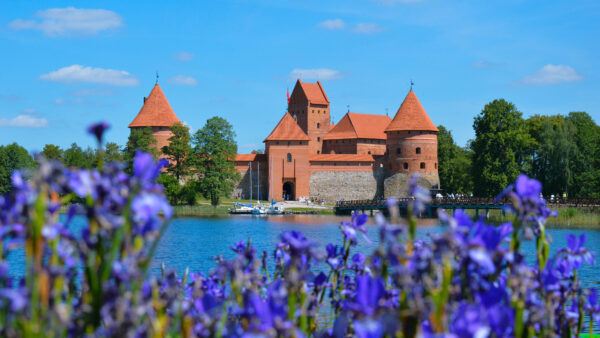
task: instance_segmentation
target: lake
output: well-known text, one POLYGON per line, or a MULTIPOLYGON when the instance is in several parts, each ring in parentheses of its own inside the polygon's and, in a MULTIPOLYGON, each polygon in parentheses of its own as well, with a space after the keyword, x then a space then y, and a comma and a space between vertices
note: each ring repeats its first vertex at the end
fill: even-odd
MULTIPOLYGON (((233 258, 234 254, 230 249, 236 242, 250 238, 259 253, 265 250, 272 255, 275 244, 279 242, 279 236, 283 231, 294 230, 301 231, 307 238, 317 242, 324 247, 329 242, 341 245, 342 241, 339 225, 342 220, 349 220, 348 216, 287 215, 281 216, 263 216, 241 215, 221 218, 181 218, 172 220, 159 244, 153 263, 153 273, 159 273, 161 264, 164 263, 166 268, 175 270, 180 277, 188 266, 191 272, 208 272, 215 266, 214 257, 218 255, 233 258)), ((576 229, 572 226, 563 228, 559 226, 548 229, 547 233, 550 237, 551 255, 566 245, 566 234, 578 235, 587 233, 586 247, 594 252, 597 257, 600 252, 600 230, 576 229)), ((367 227, 369 237, 373 243, 369 245, 360 235, 358 239, 359 246, 355 249, 367 255, 378 245, 378 234, 377 227, 371 219, 367 227)), ((600 272, 595 265, 584 265, 578 273, 585 287, 597 285, 600 280, 600 272)), ((425 239, 428 233, 443 231, 444 227, 439 225, 437 219, 421 219, 417 231, 417 237, 425 239)), ((535 261, 535 246, 533 241, 523 242, 522 247, 532 265, 535 261)))

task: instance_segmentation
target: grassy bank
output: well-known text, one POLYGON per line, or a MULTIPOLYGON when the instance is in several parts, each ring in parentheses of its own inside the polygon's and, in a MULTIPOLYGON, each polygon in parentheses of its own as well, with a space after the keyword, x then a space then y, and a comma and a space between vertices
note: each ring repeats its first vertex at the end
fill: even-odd
MULTIPOLYGON (((548 226, 560 225, 561 227, 566 226, 582 227, 593 228, 600 228, 600 210, 596 209, 561 208, 556 209, 552 209, 558 211, 558 216, 549 218, 547 222, 548 226)), ((502 215, 502 211, 494 209, 489 211, 487 216, 487 220, 493 223, 500 223, 514 220, 513 219, 513 215, 509 213, 502 215)), ((473 216, 475 215, 475 210, 467 210, 467 213, 473 216)), ((480 216, 485 215, 480 209, 480 216)))

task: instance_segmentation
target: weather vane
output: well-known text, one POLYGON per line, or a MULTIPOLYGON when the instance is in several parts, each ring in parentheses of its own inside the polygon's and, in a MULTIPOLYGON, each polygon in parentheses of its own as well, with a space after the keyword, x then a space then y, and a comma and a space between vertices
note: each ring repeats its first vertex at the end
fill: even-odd
POLYGON ((411 85, 410 90, 412 91, 414 83, 412 79, 410 81, 410 87, 411 85))
POLYGON ((156 72, 156 84, 158 84, 159 76, 159 74, 157 70, 156 72))
POLYGON ((350 105, 347 105, 347 111, 349 114, 350 110, 350 105))

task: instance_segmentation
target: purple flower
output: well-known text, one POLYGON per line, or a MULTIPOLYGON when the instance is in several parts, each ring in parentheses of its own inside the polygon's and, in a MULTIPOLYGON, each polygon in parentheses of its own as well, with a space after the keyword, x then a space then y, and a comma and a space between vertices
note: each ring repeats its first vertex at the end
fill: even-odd
POLYGON ((381 307, 385 300, 386 295, 384 283, 381 278, 373 278, 367 275, 359 275, 355 277, 356 289, 353 299, 344 303, 344 308, 356 312, 369 316, 374 315, 381 307))
POLYGON ((160 218, 161 211, 165 218, 169 219, 172 215, 172 209, 164 196, 152 193, 143 192, 134 198, 131 207, 133 214, 133 219, 139 226, 139 233, 143 235, 149 231, 157 230, 158 227, 162 221, 160 218))
POLYGON ((356 244, 356 237, 357 231, 361 232, 365 240, 369 243, 371 243, 370 239, 366 235, 367 230, 364 225, 367 221, 368 217, 366 214, 356 211, 352 214, 351 221, 352 222, 342 221, 340 227, 345 238, 349 239, 351 244, 356 244))
POLYGON ((592 264, 594 261, 594 256, 592 252, 584 247, 583 246, 586 240, 586 234, 582 233, 578 238, 574 235, 571 234, 567 235, 567 240, 568 248, 563 248, 558 252, 565 254, 567 260, 571 265, 575 269, 577 269, 584 263, 592 264))
POLYGON ((363 338, 375 338, 382 337, 384 332, 383 331, 383 326, 381 320, 367 319, 361 321, 354 321, 354 328, 356 337, 363 338))
POLYGON ((104 132, 111 127, 110 126, 109 124, 103 121, 101 122, 95 123, 89 126, 87 130, 88 132, 89 133, 95 136, 99 144, 102 144, 103 136, 104 132))
POLYGON ((419 213, 423 212, 425 208, 425 204, 431 202, 431 198, 430 194, 428 190, 418 185, 419 178, 420 178, 419 174, 414 174, 411 178, 409 184, 409 189, 408 194, 415 199, 411 202, 414 212, 419 213))
POLYGON ((168 161, 164 159, 160 159, 159 161, 155 162, 153 157, 151 154, 138 150, 133 161, 133 173, 136 178, 141 182, 142 186, 153 186, 153 184, 160 173, 162 168, 168 165, 168 161))
POLYGON ((326 246, 327 255, 326 262, 333 268, 331 269, 337 270, 340 265, 340 260, 341 250, 338 250, 338 246, 337 246, 330 243, 326 246))

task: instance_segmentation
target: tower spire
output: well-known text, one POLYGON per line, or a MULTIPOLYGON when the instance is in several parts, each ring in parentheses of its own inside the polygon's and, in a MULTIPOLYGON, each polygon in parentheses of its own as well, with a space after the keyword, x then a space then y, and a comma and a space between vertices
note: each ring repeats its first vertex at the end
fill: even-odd
POLYGON ((410 91, 414 90, 413 89, 413 87, 414 83, 412 79, 410 81, 410 91))
POLYGON ((159 74, 157 70, 156 73, 156 80, 155 84, 158 84, 159 78, 159 74))

